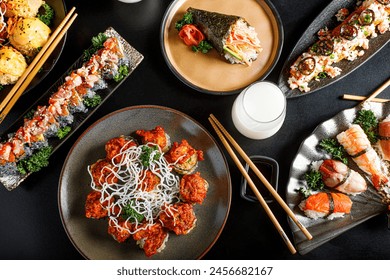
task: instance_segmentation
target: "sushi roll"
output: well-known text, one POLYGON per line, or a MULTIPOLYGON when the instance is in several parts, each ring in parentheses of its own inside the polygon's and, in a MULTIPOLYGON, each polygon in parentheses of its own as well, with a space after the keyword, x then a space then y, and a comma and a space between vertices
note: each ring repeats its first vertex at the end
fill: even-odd
POLYGON ((352 206, 352 202, 350 198, 346 195, 341 193, 336 193, 320 192, 315 194, 311 195, 300 203, 299 207, 304 213, 308 217, 313 219, 324 218, 331 220, 335 218, 339 218, 344 217, 345 214, 350 214, 352 206))
POLYGON ((136 242, 139 247, 144 250, 146 256, 149 257, 153 256, 154 254, 162 252, 165 249, 166 243, 169 237, 169 234, 158 221, 152 225, 148 226, 140 225, 138 230, 136 229, 133 235, 133 239, 137 241, 136 242))
MULTIPOLYGON (((97 191, 91 191, 87 196, 85 206, 85 215, 87 218, 98 219, 103 218, 108 216, 108 212, 107 205, 108 207, 108 202, 101 203, 101 196, 102 196, 101 192, 97 191)), ((111 199, 110 200, 110 205, 113 201, 113 198, 111 199)))
POLYGON ((171 145, 170 136, 165 132, 164 128, 160 126, 156 126, 154 129, 145 131, 146 130, 138 130, 137 129, 136 134, 141 137, 143 145, 144 144, 153 143, 153 144, 157 144, 164 153, 168 151, 171 145))
POLYGON ((136 147, 138 145, 137 144, 134 139, 128 136, 123 136, 123 135, 118 137, 112 138, 106 142, 105 147, 106 155, 106 159, 111 162, 116 163, 120 163, 123 159, 124 158, 122 152, 132 147, 136 147))
POLYGON ((222 14, 198 9, 191 7, 187 9, 188 13, 192 14, 193 22, 206 37, 207 39, 222 56, 232 64, 242 64, 251 65, 252 61, 256 60, 258 56, 262 51, 262 46, 254 27, 253 27, 243 18, 239 16, 222 14))
POLYGON ((194 212, 192 204, 179 202, 179 203, 174 204, 167 207, 160 213, 159 218, 160 221, 164 227, 172 231, 177 235, 185 235, 191 232, 195 228, 197 219, 194 212))
POLYGON ((351 169, 346 165, 340 161, 332 160, 333 159, 328 159, 323 161, 319 168, 319 172, 321 173, 324 184, 329 188, 335 189, 346 194, 356 195, 361 193, 367 190, 367 184, 363 177, 357 172, 351 169))
POLYGON ((209 185, 207 181, 203 178, 201 176, 199 172, 197 172, 193 174, 188 174, 183 176, 180 182, 180 198, 184 201, 188 203, 195 203, 202 204, 202 203, 206 196, 208 189, 209 185))
POLYGON ((189 174, 193 173, 196 168, 199 161, 203 160, 203 151, 197 150, 190 145, 187 140, 183 139, 180 144, 178 142, 174 142, 171 148, 165 155, 166 158, 169 163, 172 163, 176 172, 183 175, 185 174, 189 174))
POLYGON ((112 236, 118 243, 122 243, 124 242, 131 237, 131 232, 132 224, 126 220, 120 219, 117 221, 113 219, 109 219, 108 224, 108 234, 112 236))

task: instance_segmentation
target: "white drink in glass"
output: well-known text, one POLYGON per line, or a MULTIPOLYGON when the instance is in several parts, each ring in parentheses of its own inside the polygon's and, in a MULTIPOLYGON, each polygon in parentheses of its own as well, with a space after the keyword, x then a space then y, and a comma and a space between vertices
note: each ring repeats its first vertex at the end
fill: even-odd
POLYGON ((233 122, 238 131, 245 136, 252 139, 264 139, 272 136, 280 129, 284 121, 286 112, 286 98, 282 91, 272 82, 263 81, 252 84, 240 93, 234 102, 232 109, 232 116, 233 122))

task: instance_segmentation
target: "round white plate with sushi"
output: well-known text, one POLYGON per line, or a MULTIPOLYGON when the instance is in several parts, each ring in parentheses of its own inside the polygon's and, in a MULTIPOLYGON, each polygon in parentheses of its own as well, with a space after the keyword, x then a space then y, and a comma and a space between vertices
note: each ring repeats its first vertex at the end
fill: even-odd
POLYGON ((65 230, 72 243, 82 256, 89 259, 200 259, 207 253, 217 240, 223 229, 228 216, 231 200, 231 181, 227 162, 222 151, 213 138, 201 125, 188 116, 180 112, 169 108, 157 106, 135 106, 122 109, 107 115, 90 126, 75 143, 67 157, 62 170, 59 185, 59 209, 65 230), (160 125, 169 136, 172 143, 186 139, 195 149, 203 151, 204 160, 199 162, 196 170, 208 181, 209 185, 206 196, 202 204, 197 204, 193 206, 197 220, 196 225, 188 234, 180 235, 171 232, 163 250, 148 258, 143 251, 132 238, 123 243, 118 243, 108 232, 108 224, 107 219, 91 219, 86 217, 86 211, 85 207, 87 195, 91 192, 91 178, 88 172, 88 166, 105 157, 105 143, 112 138, 122 135, 130 135, 138 130, 151 130, 160 125))
POLYGON ((293 222, 289 220, 297 249, 301 254, 305 254, 326 242, 363 222, 373 217, 386 212, 389 202, 389 182, 390 175, 386 153, 390 140, 387 135, 387 129, 390 136, 390 127, 378 131, 378 128, 386 124, 390 124, 386 119, 390 114, 390 105, 386 103, 369 103, 350 109, 344 110, 332 118, 318 125, 311 135, 303 141, 291 166, 290 173, 286 194, 287 203, 301 222, 310 232, 313 236, 312 240, 308 241, 293 222), (371 128, 376 138, 368 138, 368 132, 355 122, 362 111, 369 112, 376 120, 371 128), (336 146, 342 151, 343 157, 338 158, 320 145, 324 139, 331 139, 336 146), (313 190, 308 187, 310 184, 306 174, 312 171, 317 172, 322 183, 322 189, 313 190), (299 191, 309 189, 309 194, 299 191))
POLYGON ((250 84, 256 81, 265 79, 275 66, 281 53, 284 37, 283 28, 279 14, 271 2, 267 0, 243 0, 239 1, 231 0, 201 1, 191 0, 174 0, 166 11, 163 19, 160 34, 160 42, 164 58, 169 68, 179 80, 188 86, 200 92, 218 95, 225 95, 237 93, 250 84), (179 30, 175 26, 184 16, 190 7, 202 11, 200 16, 193 16, 195 25, 199 28, 203 25, 206 41, 212 42, 213 48, 206 53, 199 51, 194 52, 192 47, 185 44, 179 36, 179 30), (241 55, 239 50, 232 51, 229 46, 229 34, 235 30, 242 29, 242 25, 236 25, 233 17, 244 19, 255 31, 260 42, 260 47, 255 57, 250 56, 249 61, 245 60, 246 55, 241 55), (227 60, 226 55, 234 53, 227 60), (241 26, 241 27, 234 30, 233 26, 241 26), (220 35, 222 29, 227 31, 220 35), (213 26, 219 27, 213 31, 213 26), (212 17, 215 21, 210 20, 212 17), (238 62, 235 57, 239 58, 238 62))

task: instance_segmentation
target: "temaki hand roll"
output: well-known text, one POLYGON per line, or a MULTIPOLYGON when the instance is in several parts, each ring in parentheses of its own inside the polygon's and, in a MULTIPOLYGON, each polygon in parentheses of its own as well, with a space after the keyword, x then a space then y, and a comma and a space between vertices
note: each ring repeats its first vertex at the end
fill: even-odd
POLYGON ((220 54, 231 63, 237 63, 251 65, 252 61, 256 60, 262 49, 261 44, 254 27, 253 27, 242 17, 233 15, 229 15, 197 9, 191 7, 186 10, 187 12, 192 14, 193 22, 201 31, 205 35, 207 39, 220 54))

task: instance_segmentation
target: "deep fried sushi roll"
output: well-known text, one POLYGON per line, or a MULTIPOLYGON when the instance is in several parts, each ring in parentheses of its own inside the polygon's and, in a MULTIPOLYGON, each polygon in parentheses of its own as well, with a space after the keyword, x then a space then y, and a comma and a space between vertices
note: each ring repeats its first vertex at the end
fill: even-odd
POLYGON ((113 174, 114 167, 110 162, 105 159, 103 159, 99 160, 90 166, 90 170, 93 181, 96 187, 100 187, 106 182, 110 184, 114 183, 118 181, 118 178, 113 174))
POLYGON ((201 176, 199 172, 197 172, 193 174, 188 174, 183 176, 180 182, 180 195, 181 199, 188 203, 195 203, 202 204, 202 203, 206 196, 209 185, 207 181, 202 177, 201 176))
POLYGON ((196 225, 197 218, 196 217, 192 205, 187 203, 177 203, 166 207, 163 212, 159 215, 159 219, 164 227, 172 231, 177 235, 184 235, 189 233, 196 225))
POLYGON ((304 212, 307 217, 314 219, 327 217, 327 219, 331 220, 335 218, 339 218, 344 217, 345 214, 350 214, 352 206, 352 202, 350 198, 346 195, 341 193, 334 193, 320 192, 309 196, 299 204, 299 208, 304 212))
POLYGON ((109 203, 111 205, 114 199, 114 198, 104 201, 101 198, 101 193, 98 191, 91 191, 87 196, 86 202, 85 205, 85 215, 87 218, 98 219, 103 218, 108 216, 108 207, 109 203))
POLYGON ((115 163, 119 163, 122 161, 123 157, 121 154, 121 152, 132 147, 138 146, 137 145, 137 144, 131 137, 121 136, 120 137, 116 137, 111 139, 107 141, 105 145, 106 155, 106 159, 111 162, 112 161, 115 163))
POLYGON ((180 144, 178 142, 174 142, 170 150, 165 155, 168 162, 173 164, 176 172, 180 174, 189 174, 193 172, 196 168, 199 161, 203 160, 203 151, 197 150, 192 147, 186 140, 182 140, 180 144))
POLYGON ((170 140, 170 136, 165 132, 164 128, 160 126, 156 126, 154 129, 150 130, 138 130, 137 129, 136 134, 142 138, 142 143, 145 144, 149 143, 153 143, 159 146, 162 152, 164 152, 164 153, 168 151, 171 144, 170 140))
POLYGON ((126 241, 130 236, 131 238, 131 232, 132 224, 128 221, 121 219, 117 222, 111 219, 109 219, 108 224, 108 232, 117 242, 122 243, 126 241))
POLYGON ((168 233, 159 222, 158 222, 150 226, 140 225, 142 229, 136 230, 133 235, 133 239, 137 241, 137 245, 144 250, 146 256, 150 257, 151 256, 162 251, 165 247, 165 245, 169 237, 168 233))

